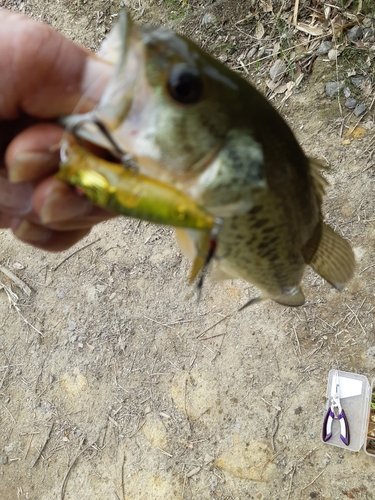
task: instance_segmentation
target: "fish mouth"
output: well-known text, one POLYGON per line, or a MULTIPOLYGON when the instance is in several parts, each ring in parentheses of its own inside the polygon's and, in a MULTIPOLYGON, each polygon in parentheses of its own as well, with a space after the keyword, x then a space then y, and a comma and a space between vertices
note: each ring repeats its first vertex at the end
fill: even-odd
MULTIPOLYGON (((103 42, 97 54, 97 58, 113 66, 108 82, 99 101, 93 110, 87 113, 74 114, 60 119, 61 124, 76 136, 108 150, 117 158, 118 152, 114 146, 114 142, 109 140, 107 136, 97 124, 101 123, 112 136, 126 119, 133 102, 135 88, 141 77, 145 61, 145 53, 142 38, 142 29, 134 24, 126 10, 120 13, 119 19, 108 36, 103 42)), ((122 143, 118 146, 126 151, 127 145, 122 143)))

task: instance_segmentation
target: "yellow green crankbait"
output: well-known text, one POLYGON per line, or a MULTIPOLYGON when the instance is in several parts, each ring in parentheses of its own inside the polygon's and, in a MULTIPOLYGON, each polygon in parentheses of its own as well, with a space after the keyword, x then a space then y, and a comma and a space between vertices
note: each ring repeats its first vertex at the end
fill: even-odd
POLYGON ((174 187, 154 179, 150 178, 122 165, 105 160, 96 156, 77 144, 67 145, 62 148, 60 169, 56 177, 78 187, 94 204, 108 209, 116 213, 156 223, 185 228, 211 231, 215 224, 215 218, 202 209, 192 200, 174 187))

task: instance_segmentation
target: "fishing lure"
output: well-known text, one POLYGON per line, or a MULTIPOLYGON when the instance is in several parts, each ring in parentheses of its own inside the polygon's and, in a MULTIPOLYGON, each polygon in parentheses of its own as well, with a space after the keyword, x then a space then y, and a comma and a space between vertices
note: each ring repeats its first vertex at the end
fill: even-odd
POLYGON ((215 218, 202 209, 192 200, 177 189, 155 179, 150 178, 122 165, 99 158, 78 144, 62 146, 60 167, 57 177, 79 188, 94 204, 108 209, 116 213, 156 223, 185 228, 211 231, 215 224, 215 218))
MULTIPOLYGON (((187 196, 174 187, 141 174, 134 168, 108 161, 95 155, 82 146, 65 142, 61 149, 61 157, 60 168, 56 178, 67 182, 75 187, 77 191, 87 196, 94 204, 110 210, 118 214, 136 218, 151 222, 182 228, 199 230, 200 234, 196 255, 191 270, 189 282, 193 281, 200 274, 197 286, 201 289, 210 263, 215 254, 221 220, 213 217, 187 196)), ((107 138, 111 139, 105 128, 98 122, 96 123, 107 138)), ((125 159, 125 156, 119 148, 117 151, 119 158, 125 159)))

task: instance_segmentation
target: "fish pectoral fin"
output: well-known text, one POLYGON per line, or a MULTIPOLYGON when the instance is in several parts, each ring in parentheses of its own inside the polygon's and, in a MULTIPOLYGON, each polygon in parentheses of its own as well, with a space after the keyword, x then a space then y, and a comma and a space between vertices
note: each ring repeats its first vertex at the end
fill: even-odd
POLYGON ((250 306, 251 306, 265 300, 269 299, 271 297, 265 296, 260 296, 252 299, 247 302, 242 306, 239 308, 237 312, 239 312, 250 306))
POLYGON ((305 297, 299 285, 294 287, 289 287, 284 289, 281 295, 279 295, 276 297, 270 295, 266 293, 264 293, 260 296, 252 299, 237 310, 240 311, 252 305, 260 302, 266 300, 271 299, 280 304, 286 306, 291 307, 295 307, 302 306, 305 302, 305 297))
POLYGON ((175 228, 176 238, 181 249, 187 258, 192 261, 192 265, 189 277, 189 284, 192 284, 200 272, 205 266, 209 249, 211 232, 207 230, 198 230, 200 231, 181 229, 183 228, 175 228))
POLYGON ((329 226, 322 222, 317 227, 312 237, 303 250, 303 255, 306 263, 312 267, 314 271, 334 286, 339 291, 343 289, 345 285, 352 277, 354 273, 355 263, 355 259, 354 254, 348 242, 338 234, 329 226))
POLYGON ((213 268, 210 273, 209 281, 214 282, 218 282, 227 280, 236 279, 237 277, 230 274, 223 270, 219 263, 217 263, 213 268))

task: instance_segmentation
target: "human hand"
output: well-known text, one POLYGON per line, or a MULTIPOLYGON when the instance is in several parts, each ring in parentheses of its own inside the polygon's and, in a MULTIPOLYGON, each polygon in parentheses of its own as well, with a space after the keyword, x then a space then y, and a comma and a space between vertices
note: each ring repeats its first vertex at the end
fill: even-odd
POLYGON ((67 184, 54 178, 59 162, 59 146, 64 130, 55 122, 59 116, 71 114, 79 102, 79 112, 86 112, 92 109, 99 99, 111 70, 110 66, 96 58, 94 54, 68 40, 44 24, 33 21, 24 16, 0 8, 0 45, 1 49, 0 68, 0 227, 11 227, 16 237, 36 247, 51 251, 60 251, 68 248, 88 233, 93 225, 111 217, 109 212, 95 207, 85 198, 77 196, 67 184))

